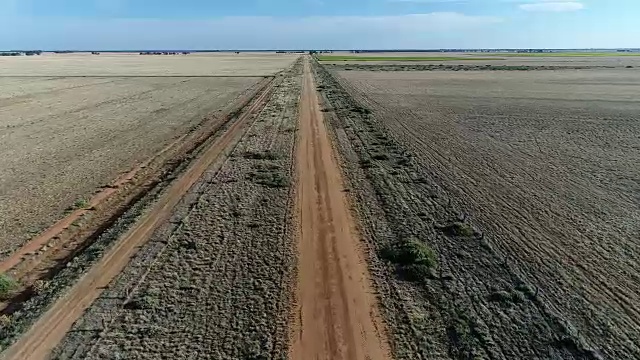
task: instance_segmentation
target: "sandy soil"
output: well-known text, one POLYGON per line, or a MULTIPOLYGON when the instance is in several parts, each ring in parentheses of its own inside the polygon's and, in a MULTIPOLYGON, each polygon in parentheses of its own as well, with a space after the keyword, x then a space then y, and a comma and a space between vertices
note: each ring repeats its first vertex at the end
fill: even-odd
POLYGON ((121 173, 129 170, 164 147, 207 116, 214 113, 257 82, 259 78, 52 78, 0 78, 0 86, 8 91, 0 94, 0 166, 3 170, 0 175, 0 243, 6 254, 27 239, 43 230, 79 199, 88 199, 96 189, 109 183, 121 173))
POLYGON ((176 76, 265 76, 274 74, 293 63, 299 55, 293 54, 245 54, 221 53, 217 54, 163 55, 113 54, 92 55, 83 53, 73 54, 51 54, 47 53, 40 56, 22 57, 0 57, 0 76, 176 76))
MULTIPOLYGON (((640 140, 638 91, 638 72, 605 70, 543 72, 424 72, 340 72, 341 84, 362 104, 342 111, 337 92, 328 95, 342 122, 337 122, 359 157, 385 153, 364 170, 381 205, 381 217, 371 232, 375 242, 388 241, 380 224, 386 219, 393 237, 413 234, 424 240, 439 256, 437 276, 416 288, 378 276, 377 284, 388 300, 382 300, 386 317, 394 330, 410 328, 427 335, 427 342, 396 333, 392 343, 397 357, 410 357, 417 352, 427 357, 456 357, 474 355, 495 358, 637 358, 640 354, 637 344, 640 322, 637 256, 640 227, 639 186, 640 140), (429 319, 428 324, 415 319, 415 310, 429 319), (371 117, 357 106, 372 109, 371 117)), ((372 198, 362 191, 363 203, 372 198)))
POLYGON ((297 307, 293 317, 297 321, 292 330, 293 336, 290 359, 340 359, 359 360, 390 359, 385 336, 383 323, 379 317, 376 300, 372 295, 365 260, 360 248, 360 237, 356 230, 343 189, 344 185, 317 99, 315 85, 309 63, 305 60, 303 96, 301 100, 297 163, 298 182, 297 202, 299 241, 297 307))

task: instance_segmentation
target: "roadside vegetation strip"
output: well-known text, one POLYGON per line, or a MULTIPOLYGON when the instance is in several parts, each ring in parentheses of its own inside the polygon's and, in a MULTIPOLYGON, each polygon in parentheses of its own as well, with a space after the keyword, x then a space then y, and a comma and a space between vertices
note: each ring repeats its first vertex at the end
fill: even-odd
POLYGON ((376 61, 451 61, 480 60, 502 60, 495 57, 479 57, 439 56, 355 56, 323 55, 316 58, 320 61, 328 62, 335 61, 357 61, 359 62, 376 61))
MULTIPOLYGON (((616 66, 562 66, 540 65, 510 65, 488 64, 477 65, 461 64, 377 64, 345 63, 332 63, 329 65, 336 70, 353 71, 532 71, 555 70, 611 68, 616 66)), ((627 66, 627 68, 632 68, 632 66, 627 66)))
POLYGON ((252 113, 263 107, 273 88, 273 80, 251 104, 241 113, 224 134, 213 142, 167 190, 138 223, 113 245, 104 256, 47 311, 31 327, 21 338, 2 354, 3 359, 46 359, 51 351, 62 339, 73 324, 101 293, 114 277, 118 275, 137 251, 148 239, 157 226, 168 219, 174 207, 184 195, 218 157, 227 155, 226 150, 243 135, 252 117, 252 113))
POLYGON ((370 287, 365 256, 361 252, 360 238, 346 197, 338 163, 320 109, 308 57, 304 64, 304 83, 300 109, 300 129, 297 144, 297 203, 296 207, 298 220, 298 268, 297 307, 293 317, 295 321, 290 357, 294 359, 379 360, 390 358, 384 325, 378 315, 377 302, 370 287))

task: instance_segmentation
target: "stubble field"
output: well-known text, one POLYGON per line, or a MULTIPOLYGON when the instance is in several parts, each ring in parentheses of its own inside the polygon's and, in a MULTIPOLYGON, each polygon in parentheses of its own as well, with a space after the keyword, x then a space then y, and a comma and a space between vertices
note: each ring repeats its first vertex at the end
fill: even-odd
POLYGON ((485 71, 471 72, 404 72, 342 71, 336 66, 333 73, 320 70, 328 113, 333 113, 337 141, 352 158, 346 160, 365 225, 371 216, 368 238, 372 245, 371 264, 383 296, 381 302, 394 337, 397 358, 411 358, 419 354, 426 358, 477 356, 481 358, 636 358, 640 353, 637 343, 640 326, 637 258, 640 227, 639 186, 640 164, 640 103, 636 96, 640 72, 627 70, 581 70, 518 72, 485 71), (387 246, 406 242, 408 237, 418 239, 435 253, 431 273, 417 282, 405 282, 385 271, 387 246), (358 174, 373 186, 367 190, 358 174))
POLYGON ((3 257, 28 239, 40 233, 70 209, 84 205, 97 189, 111 183, 120 175, 140 164, 197 126, 207 117, 217 116, 223 108, 250 90, 265 76, 270 76, 290 64, 296 58, 290 56, 233 54, 184 56, 148 56, 130 55, 47 54, 39 57, 0 58, 0 137, 0 236, 3 257))

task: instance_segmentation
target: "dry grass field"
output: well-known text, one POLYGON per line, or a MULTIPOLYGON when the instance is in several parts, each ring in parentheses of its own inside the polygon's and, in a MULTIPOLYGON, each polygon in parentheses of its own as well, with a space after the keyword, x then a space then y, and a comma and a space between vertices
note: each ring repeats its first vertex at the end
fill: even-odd
MULTIPOLYGON (((640 71, 637 56, 496 57, 493 67, 470 59, 448 65, 322 64, 311 56, 223 53, 162 56, 127 54, 46 54, 40 57, 0 58, 0 261, 0 359, 323 359, 348 360, 461 359, 640 359, 640 240, 640 71)), ((453 57, 475 57, 483 54, 436 54, 453 57)))
POLYGON ((7 252, 50 225, 77 201, 90 198, 95 190, 110 183, 119 175, 147 159, 208 116, 224 106, 257 82, 259 78, 50 78, 0 78, 0 86, 9 91, 0 97, 0 155, 0 187, 1 191, 0 212, 0 245, 7 252))
POLYGON ((244 93, 261 79, 290 65, 296 57, 273 54, 207 54, 168 56, 144 56, 132 54, 46 54, 36 57, 6 57, 0 58, 0 147, 0 236, 3 257, 28 239, 40 233, 75 204, 85 203, 97 189, 110 183, 119 175, 130 170, 150 157, 244 93))
POLYGON ((345 71, 332 74, 321 72, 328 111, 335 110, 336 137, 346 153, 353 152, 352 181, 357 183, 361 171, 373 186, 370 194, 364 185, 356 185, 363 218, 371 217, 372 266, 377 274, 385 265, 376 262, 386 245, 410 237, 418 239, 431 248, 438 260, 433 274, 422 278, 417 288, 381 275, 377 284, 383 291, 382 303, 395 336, 397 358, 413 358, 418 353, 427 358, 478 356, 482 358, 637 358, 640 354, 637 342, 640 331, 640 277, 636 261, 640 228, 640 166, 640 100, 634 95, 640 91, 640 72, 634 70, 579 70, 518 72, 487 71, 467 72, 401 72, 345 71), (376 198, 381 210, 375 211, 376 198))
POLYGON ((176 218, 182 219, 178 228, 161 232, 148 243, 114 283, 75 326, 55 354, 60 359, 149 358, 193 359, 198 358, 225 359, 286 359, 288 336, 288 315, 295 262, 294 238, 290 224, 293 149, 296 132, 298 111, 297 107, 301 84, 300 67, 296 67, 277 87, 265 108, 257 115, 247 133, 235 147, 228 160, 211 167, 200 182, 176 210, 176 218), (107 329, 102 328, 103 318, 108 320, 107 329))
POLYGON ((0 57, 0 76, 177 76, 266 76, 271 75, 289 65, 296 59, 298 55, 259 53, 194 53, 187 55, 149 55, 104 53, 100 55, 92 55, 88 53, 54 54, 45 52, 42 56, 24 57, 0 57))

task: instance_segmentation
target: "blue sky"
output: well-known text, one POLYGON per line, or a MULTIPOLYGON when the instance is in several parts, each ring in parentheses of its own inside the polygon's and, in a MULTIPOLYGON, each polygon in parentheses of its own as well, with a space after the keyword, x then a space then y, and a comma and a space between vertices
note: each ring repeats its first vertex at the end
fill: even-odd
POLYGON ((541 48, 640 47, 640 1, 636 0, 368 0, 236 0, 228 1, 196 0, 0 0, 0 49, 38 48, 43 49, 224 49, 307 48, 506 48, 534 47, 541 48))

